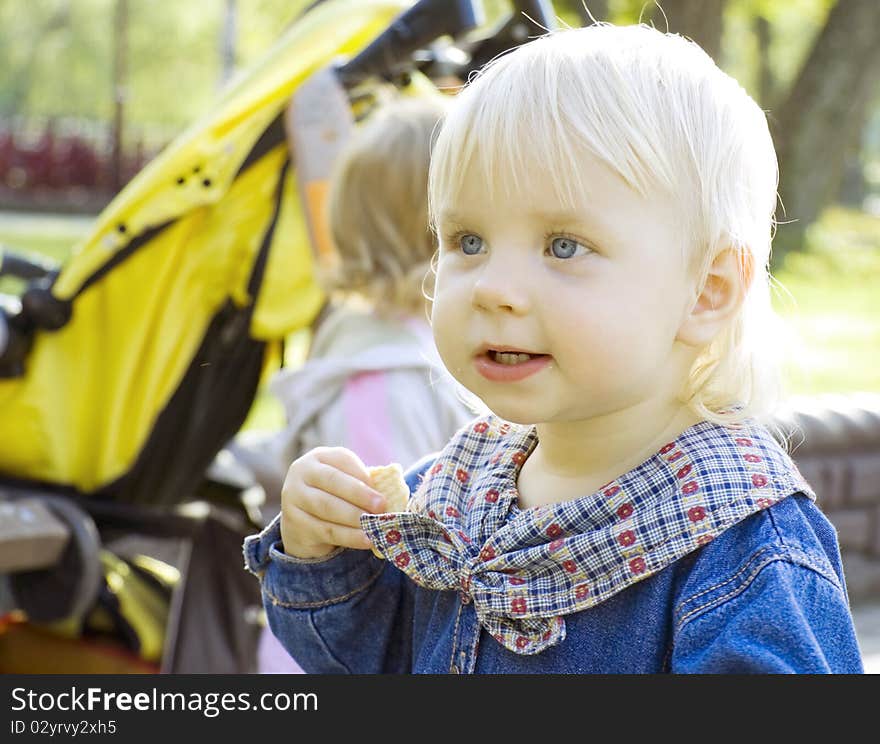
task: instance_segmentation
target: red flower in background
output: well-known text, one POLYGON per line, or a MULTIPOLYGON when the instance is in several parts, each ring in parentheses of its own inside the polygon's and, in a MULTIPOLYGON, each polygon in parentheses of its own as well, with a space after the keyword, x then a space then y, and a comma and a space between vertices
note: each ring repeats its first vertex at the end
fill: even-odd
POLYGON ((515 586, 524 585, 526 582, 526 580, 520 577, 514 576, 509 576, 509 583, 515 586))
POLYGON ((511 611, 517 614, 522 614, 526 613, 527 609, 526 599, 521 597, 512 600, 511 607, 511 611))
POLYGON ((754 463, 760 462, 763 460, 759 455, 751 454, 744 454, 744 458, 747 462, 754 463))
POLYGON ((477 423, 473 426, 473 430, 478 433, 484 433, 488 430, 489 426, 487 422, 482 421, 477 423))
POLYGON ((708 534, 704 534, 697 538, 697 545, 701 546, 707 544, 713 540, 713 535, 708 534))
POLYGON ((460 513, 455 506, 447 506, 445 510, 445 515, 452 517, 459 517, 460 513))
POLYGON ((515 464, 520 465, 524 463, 527 458, 525 453, 521 451, 516 451, 512 456, 512 460, 515 464))
POLYGON ((646 565, 644 558, 639 557, 638 558, 632 559, 629 563, 630 570, 634 574, 640 574, 645 571, 646 565))
POLYGON ((589 586, 585 584, 582 584, 575 587, 575 593, 576 599, 582 599, 589 595, 589 586))
POLYGON ((489 489, 485 495, 485 501, 489 503, 497 503, 500 494, 498 490, 494 489, 489 489))
POLYGON ((522 636, 516 638, 515 644, 518 649, 524 649, 529 643, 528 639, 522 636))
POLYGON ((621 491, 620 487, 615 485, 603 491, 605 497, 611 498, 621 491))
POLYGON ((569 573, 574 573, 577 569, 576 563, 572 560, 567 560, 562 563, 562 567, 569 573))
POLYGON ((458 469, 456 472, 456 477, 461 483, 465 483, 469 479, 469 475, 467 471, 463 469, 458 469))
POLYGON ((752 474, 752 482, 754 486, 759 487, 763 487, 767 485, 768 481, 767 477, 763 475, 757 474, 752 474))
POLYGON ((386 534, 386 539, 387 543, 393 545, 399 543, 401 539, 401 533, 396 530, 389 530, 386 534))
POLYGON ((551 538, 556 538, 563 534, 563 530, 557 523, 553 523, 547 527, 546 531, 546 535, 551 538))
POLYGON ((434 464, 435 465, 431 468, 430 473, 431 475, 435 475, 441 471, 443 467, 443 465, 440 461, 434 464))
POLYGON ((659 450, 660 454, 665 454, 669 452, 675 447, 675 442, 671 442, 666 444, 659 450))
POLYGON ((753 444, 751 440, 747 438, 736 438, 735 441, 738 445, 745 446, 753 446, 753 444))
POLYGON ((690 481, 682 486, 682 493, 686 494, 690 494, 695 493, 699 488, 699 484, 695 481, 690 481))
POLYGON ((556 551, 563 547, 565 541, 561 538, 554 540, 549 544, 549 549, 551 553, 556 551))
POLYGON ((402 553, 395 557, 395 563, 398 567, 402 569, 408 565, 410 561, 410 557, 408 553, 402 553))
POLYGON ((683 456, 683 452, 679 451, 678 451, 672 454, 668 459, 668 462, 673 462, 679 459, 683 456))
POLYGON ((496 555, 494 547, 490 545, 484 547, 481 551, 480 555, 480 559, 485 562, 493 559, 496 555))
POLYGON ((677 473, 677 478, 682 479, 688 475, 692 469, 692 464, 687 464, 680 469, 677 473))

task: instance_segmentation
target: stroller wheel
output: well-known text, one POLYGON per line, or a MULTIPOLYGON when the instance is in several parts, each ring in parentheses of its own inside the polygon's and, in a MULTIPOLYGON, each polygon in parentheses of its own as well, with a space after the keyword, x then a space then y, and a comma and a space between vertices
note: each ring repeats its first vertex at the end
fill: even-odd
POLYGON ((10 583, 16 606, 27 614, 28 619, 35 622, 50 622, 71 618, 82 618, 95 603, 103 583, 103 574, 100 558, 101 541, 96 525, 90 516, 70 500, 58 496, 41 495, 40 499, 65 525, 70 531, 70 539, 60 559, 54 566, 41 570, 12 573, 10 577, 10 583))

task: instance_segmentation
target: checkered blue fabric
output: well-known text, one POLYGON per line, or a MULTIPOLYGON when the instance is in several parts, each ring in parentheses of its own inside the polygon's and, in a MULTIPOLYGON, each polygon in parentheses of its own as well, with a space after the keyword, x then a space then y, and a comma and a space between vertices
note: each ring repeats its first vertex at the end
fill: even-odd
POLYGON ((753 421, 732 428, 704 422, 691 427, 643 463, 590 495, 573 500, 524 510, 519 509, 516 485, 519 469, 538 442, 534 427, 518 426, 489 415, 460 430, 442 452, 411 499, 407 512, 361 516, 361 523, 377 550, 421 587, 440 590, 460 589, 472 598, 480 623, 503 645, 516 653, 535 654, 565 638, 564 615, 590 608, 706 544, 730 526, 798 491, 814 499, 815 495, 791 459, 764 428, 753 421))

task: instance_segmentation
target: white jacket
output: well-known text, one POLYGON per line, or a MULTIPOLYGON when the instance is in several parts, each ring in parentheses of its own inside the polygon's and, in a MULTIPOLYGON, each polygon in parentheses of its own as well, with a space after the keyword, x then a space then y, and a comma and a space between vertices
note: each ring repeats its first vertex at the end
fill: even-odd
POLYGON ((427 322, 412 318, 389 319, 347 308, 334 309, 316 330, 308 359, 300 368, 282 370, 270 381, 269 388, 285 406, 287 423, 282 431, 271 433, 259 432, 243 434, 228 448, 251 469, 266 492, 267 504, 277 503, 288 466, 300 455, 317 446, 343 446, 353 450, 368 466, 398 462, 405 468, 423 456, 441 449, 455 432, 477 414, 462 401, 459 386, 440 363, 427 322))

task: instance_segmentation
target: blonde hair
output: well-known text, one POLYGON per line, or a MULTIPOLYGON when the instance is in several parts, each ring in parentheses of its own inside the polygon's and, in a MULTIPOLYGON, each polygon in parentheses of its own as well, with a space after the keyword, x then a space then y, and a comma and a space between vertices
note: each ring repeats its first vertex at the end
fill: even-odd
POLYGON ((777 401, 780 379, 778 362, 770 358, 775 345, 762 339, 775 320, 770 301, 769 259, 777 194, 777 160, 764 113, 735 80, 726 74, 692 41, 642 25, 620 27, 598 23, 588 27, 552 32, 492 61, 463 89, 446 117, 435 145, 429 181, 429 208, 433 227, 444 204, 458 193, 466 173, 476 172, 488 182, 516 190, 538 169, 553 172, 557 198, 570 206, 581 185, 577 153, 587 152, 600 159, 641 195, 658 189, 670 195, 682 206, 683 258, 702 286, 715 255, 727 247, 739 252, 744 282, 748 287, 741 312, 699 353, 679 397, 703 419, 729 424, 769 412, 777 401))
POLYGON ((360 295, 368 299, 380 310, 399 310, 419 312, 424 310, 423 282, 435 247, 428 220, 427 185, 430 152, 434 131, 445 109, 445 98, 434 96, 395 100, 383 105, 358 128, 334 169, 329 196, 328 210, 331 233, 338 256, 338 264, 322 278, 329 291, 360 295))

